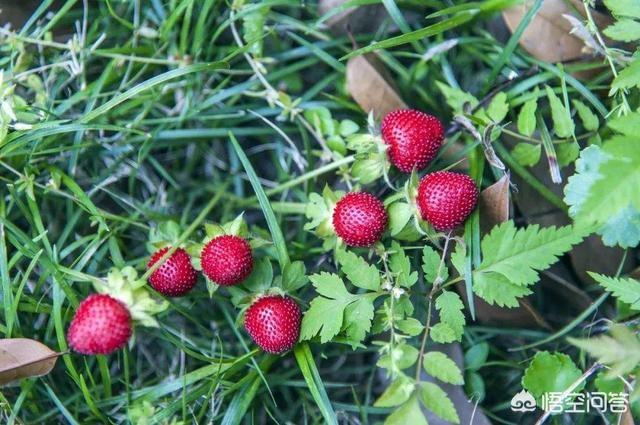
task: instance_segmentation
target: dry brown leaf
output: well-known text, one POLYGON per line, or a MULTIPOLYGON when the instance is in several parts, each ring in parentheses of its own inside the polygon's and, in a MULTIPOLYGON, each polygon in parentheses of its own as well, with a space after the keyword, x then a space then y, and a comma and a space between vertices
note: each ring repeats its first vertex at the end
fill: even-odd
MULTIPOLYGON (((560 62, 578 59, 585 55, 584 49, 585 43, 581 38, 571 32, 573 28, 571 21, 562 15, 574 16, 580 20, 585 18, 579 14, 584 12, 582 2, 578 0, 571 0, 572 5, 567 4, 564 0, 545 0, 536 16, 529 24, 520 38, 520 44, 523 49, 538 59, 549 62, 560 62)), ((534 0, 527 0, 523 4, 517 5, 503 11, 503 17, 510 30, 514 32, 527 12, 533 6, 534 0)), ((609 19, 604 15, 595 11, 591 11, 596 23, 604 25, 609 19)))
POLYGON ((375 54, 370 53, 365 55, 359 56, 349 59, 346 70, 347 89, 354 99, 364 111, 368 113, 373 111, 375 117, 379 118, 394 110, 407 108, 406 104, 400 97, 387 70, 375 54))
POLYGON ((55 365, 57 357, 62 354, 53 351, 38 341, 24 338, 18 338, 14 339, 4 339, 0 340, 0 387, 14 381, 20 379, 45 375, 49 373, 55 365))
MULTIPOLYGON (((332 31, 337 34, 348 34, 346 33, 356 34, 375 31, 387 16, 385 8, 379 4, 373 4, 349 8, 329 18, 326 22, 332 31)), ((318 4, 319 13, 321 17, 332 10, 346 2, 348 0, 320 0, 318 4)))
POLYGON ((510 205, 510 193, 509 189, 510 185, 510 178, 509 174, 505 174, 502 178, 492 185, 483 190, 480 194, 478 204, 480 215, 481 232, 485 235, 491 228, 497 224, 507 221, 509 217, 510 205))

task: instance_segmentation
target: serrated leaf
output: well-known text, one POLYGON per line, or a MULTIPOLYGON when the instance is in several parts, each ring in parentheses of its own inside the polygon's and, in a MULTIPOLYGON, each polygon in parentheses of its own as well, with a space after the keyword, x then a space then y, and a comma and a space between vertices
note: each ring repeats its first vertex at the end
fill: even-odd
POLYGON ((479 101, 472 95, 467 92, 450 86, 442 82, 436 81, 437 86, 445 97, 447 103, 456 114, 462 114, 466 111, 464 109, 467 105, 471 108, 473 108, 479 104, 479 101))
POLYGON ((526 102, 522 107, 518 116, 517 127, 518 125, 518 131, 522 134, 529 137, 532 136, 535 131, 536 127, 536 119, 537 101, 537 97, 534 97, 526 102))
POLYGON ((542 147, 540 144, 534 144, 526 143, 522 142, 517 144, 511 152, 515 160, 520 164, 524 166, 531 166, 535 165, 539 162, 541 157, 542 147))
POLYGON ((425 407, 444 420, 458 425, 460 422, 455 406, 448 396, 446 392, 437 385, 430 382, 424 382, 420 384, 420 393, 421 399, 425 407))
MULTIPOLYGON (((422 259, 422 267, 424 274, 425 280, 430 283, 436 282, 437 275, 439 266, 440 268, 441 259, 440 255, 431 247, 427 245, 423 248, 422 259)), ((448 270, 444 263, 440 270, 440 275, 442 281, 446 281, 449 275, 448 270)))
POLYGON ((445 324, 452 329, 456 340, 460 341, 464 331, 465 319, 463 312, 464 306, 458 294, 451 291, 443 291, 438 297, 435 302, 436 309, 439 311, 440 318, 440 322, 445 324))
POLYGON ((406 402, 411 396, 415 388, 414 382, 410 379, 404 376, 401 376, 394 380, 391 384, 375 402, 374 407, 393 407, 398 406, 406 402))
POLYGON ((586 351, 600 362, 611 368, 606 375, 610 378, 618 376, 623 376, 637 368, 640 363, 640 341, 637 335, 628 329, 623 325, 614 325, 610 330, 610 335, 604 335, 597 337, 586 339, 580 339, 568 338, 569 342, 581 348, 586 351))
POLYGON ((514 308, 519 306, 518 299, 531 294, 532 292, 527 286, 512 284, 507 277, 497 273, 483 273, 473 277, 474 281, 473 290, 476 295, 491 305, 496 304, 501 307, 507 307, 514 308))
POLYGON ((359 298, 354 302, 348 305, 345 310, 344 319, 344 323, 346 334, 349 340, 353 342, 352 346, 362 341, 371 328, 371 323, 374 316, 374 307, 373 302, 375 296, 364 296, 359 298))
POLYGON ((482 274, 493 273, 502 274, 511 282, 518 285, 529 285, 539 280, 538 271, 545 269, 557 261, 560 256, 582 241, 587 232, 573 226, 540 228, 536 223, 517 230, 513 221, 507 221, 493 228, 491 232, 482 238, 481 247, 483 258, 481 264, 474 272, 474 280, 480 278, 482 274))
POLYGON ((555 132, 558 137, 565 138, 569 138, 574 134, 575 126, 568 110, 551 88, 546 86, 547 99, 549 100, 555 132))
POLYGON ((427 421, 421 409, 416 395, 415 394, 410 397, 408 401, 401 406, 388 416, 383 425, 428 425, 427 421))
POLYGON ((603 0, 606 6, 614 15, 624 17, 629 17, 633 18, 640 19, 640 4, 635 0, 603 0))
POLYGON ((420 321, 414 318, 408 318, 399 321, 395 323, 397 329, 406 334, 410 336, 416 336, 422 333, 424 329, 424 327, 420 321))
MULTIPOLYGON (((522 386, 532 394, 538 401, 544 393, 555 392, 561 393, 569 388, 582 374, 568 355, 561 353, 552 353, 545 351, 536 354, 524 374, 522 380, 522 386)), ((584 384, 584 382, 572 391, 576 392, 580 391, 584 384)))
MULTIPOLYGON (((572 218, 579 215, 584 207, 585 202, 590 193, 592 186, 601 176, 599 172, 599 167, 611 157, 598 146, 590 146, 581 152, 580 156, 575 165, 575 174, 569 178, 564 190, 565 196, 564 200, 569 206, 569 213, 572 218)), ((605 223, 601 225, 597 231, 602 237, 604 244, 608 246, 618 245, 624 248, 636 246, 640 241, 640 212, 633 207, 629 206, 618 212, 610 215, 605 223)))
POLYGON ((380 286, 380 273, 376 267, 368 263, 361 257, 350 251, 342 250, 338 250, 337 257, 341 270, 347 277, 352 284, 358 287, 372 291, 377 291, 380 286))
POLYGON ((321 271, 321 273, 312 275, 309 278, 319 294, 329 298, 338 299, 345 298, 347 299, 353 296, 347 290, 343 281, 338 275, 321 271))
POLYGON ((609 26, 603 31, 606 36, 614 40, 620 41, 629 42, 635 41, 640 39, 640 22, 630 19, 622 19, 609 26))
POLYGON ((389 257, 389 266, 392 272, 395 276, 398 284, 404 287, 411 287, 417 282, 418 276, 417 272, 411 272, 411 262, 400 245, 394 241, 391 248, 392 253, 389 257))
POLYGON ((302 322, 300 334, 300 338, 303 340, 309 339, 319 334, 321 343, 326 343, 339 333, 342 327, 344 311, 349 302, 348 300, 337 300, 320 297, 316 297, 310 302, 310 307, 305 313, 302 322))
POLYGON ((426 373, 443 382, 458 385, 464 384, 464 380, 461 371, 454 361, 445 354, 438 351, 432 351, 425 354, 423 360, 423 366, 426 373))
POLYGON ((402 343, 393 347, 392 351, 380 357, 377 363, 378 366, 389 370, 401 370, 406 369, 414 365, 417 360, 419 353, 418 349, 406 343, 402 343))
POLYGON ((612 293, 614 297, 630 305, 631 308, 635 310, 640 310, 640 282, 631 278, 614 278, 591 272, 587 272, 590 276, 604 287, 608 291, 612 293))
POLYGON ((438 343, 444 344, 453 342, 457 340, 456 332, 446 323, 437 323, 436 325, 432 326, 430 335, 433 340, 438 343))
POLYGON ((615 78, 611 84, 610 94, 614 94, 619 91, 636 87, 640 87, 640 59, 636 59, 626 68, 619 72, 618 76, 615 78))
POLYGON ((595 131, 599 129, 600 124, 598 116, 593 113, 589 107, 588 107, 582 102, 578 100, 573 100, 572 102, 577 111, 585 129, 589 131, 595 131))
POLYGON ((633 112, 626 115, 620 116, 608 121, 607 126, 614 130, 625 135, 631 136, 635 136, 640 133, 640 113, 636 112, 633 112))
POLYGON ((509 110, 509 106, 507 102, 507 96, 505 92, 500 92, 492 99, 486 111, 488 116, 494 123, 498 123, 502 121, 506 116, 509 110))
POLYGON ((640 211, 640 168, 640 141, 637 137, 615 136, 605 142, 602 148, 607 158, 598 168, 599 177, 591 186, 587 198, 581 208, 577 218, 582 223, 606 223, 612 215, 617 214, 630 205, 640 211))

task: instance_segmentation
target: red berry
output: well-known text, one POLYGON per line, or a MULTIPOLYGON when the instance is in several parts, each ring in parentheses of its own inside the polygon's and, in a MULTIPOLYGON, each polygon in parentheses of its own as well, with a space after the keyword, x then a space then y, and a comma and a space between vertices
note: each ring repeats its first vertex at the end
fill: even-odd
MULTIPOLYGON (((157 291, 166 296, 176 297, 184 295, 192 289, 197 284, 197 272, 192 265, 189 254, 183 248, 178 248, 170 257, 151 274, 148 281, 151 286, 157 291)), ((154 264, 158 262, 169 249, 169 247, 165 247, 155 252, 150 259, 146 268, 151 268, 154 264)))
POLYGON ((240 237, 232 235, 223 235, 214 238, 206 244, 201 253, 201 263, 204 274, 212 281, 223 286, 228 286, 237 284, 244 280, 251 273, 253 266, 253 260, 251 248, 248 242, 244 239, 240 237))
POLYGON ((380 239, 385 229, 388 219, 387 213, 382 202, 374 196, 365 192, 353 192, 347 194, 338 201, 334 209, 332 219, 335 232, 348 246, 361 247, 371 246, 380 239))
POLYGON ((93 294, 81 302, 72 320, 67 333, 67 337, 70 347, 78 353, 91 355, 104 354, 109 354, 125 346, 132 334, 132 321, 130 313, 126 306, 120 301, 108 295, 102 294, 93 294))
POLYGON ((413 169, 421 170, 435 157, 444 139, 444 127, 436 117, 416 110, 405 109, 397 110, 387 114, 382 120, 381 129, 382 137, 389 147, 388 154, 391 163, 404 173, 411 173, 413 169))
POLYGON ((474 181, 468 175, 445 171, 440 171, 423 176, 418 188, 417 203, 421 217, 428 222, 438 231, 451 230, 463 223, 475 207, 479 195, 474 181))
POLYGON ((276 295, 259 297, 247 310, 245 314, 245 328, 255 343, 266 352, 274 354, 279 354, 289 350, 297 343, 299 337, 301 320, 301 310, 295 301, 291 297, 276 295))

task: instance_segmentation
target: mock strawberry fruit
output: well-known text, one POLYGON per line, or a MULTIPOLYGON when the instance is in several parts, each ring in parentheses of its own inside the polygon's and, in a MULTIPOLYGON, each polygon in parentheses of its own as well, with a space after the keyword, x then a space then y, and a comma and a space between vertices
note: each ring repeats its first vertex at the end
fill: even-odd
POLYGON ((332 221, 335 232, 348 246, 361 247, 371 246, 381 238, 387 224, 388 216, 383 204, 377 197, 365 192, 353 192, 347 194, 337 202, 333 211, 332 221))
POLYGON ((468 175, 445 171, 440 171, 425 175, 420 182, 418 189, 417 204, 421 217, 428 222, 438 231, 451 230, 463 223, 476 206, 478 191, 474 182, 468 175))
POLYGON ((433 160, 444 139, 444 129, 442 123, 436 117, 416 110, 404 109, 390 112, 383 118, 381 126, 382 137, 388 146, 389 161, 404 173, 411 173, 413 169, 422 170, 429 162, 433 160))
POLYGON ((263 351, 274 354, 279 354, 289 350, 297 343, 300 333, 301 311, 297 303, 291 297, 276 295, 259 297, 246 311, 244 325, 252 339, 263 351))
MULTIPOLYGON (((150 285, 157 291, 166 296, 174 297, 183 296, 193 288, 197 282, 197 272, 192 265, 189 254, 183 248, 177 248, 174 253, 151 274, 148 280, 150 285)), ((165 247, 155 252, 150 259, 146 268, 150 268, 162 258, 169 249, 169 247, 165 247)))
POLYGON ((73 318, 67 333, 67 339, 70 347, 78 353, 90 355, 109 354, 125 346, 132 334, 132 319, 128 308, 120 301, 106 294, 93 294, 81 302, 73 318))
POLYGON ((253 260, 251 248, 248 242, 243 238, 233 235, 223 235, 216 237, 206 244, 201 253, 201 263, 204 274, 212 281, 223 286, 228 286, 237 284, 241 282, 251 273, 253 266, 253 260))

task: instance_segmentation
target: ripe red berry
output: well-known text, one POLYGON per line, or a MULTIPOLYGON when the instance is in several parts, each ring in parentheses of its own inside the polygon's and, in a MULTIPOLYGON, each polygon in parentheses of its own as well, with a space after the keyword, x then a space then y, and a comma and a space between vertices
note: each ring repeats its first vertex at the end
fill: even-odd
POLYGON ((473 180, 468 175, 445 171, 440 171, 425 175, 420 182, 418 189, 417 204, 421 217, 426 220, 438 231, 451 230, 463 223, 475 207, 478 196, 478 191, 473 180))
POLYGON ((244 280, 251 273, 253 266, 253 260, 251 248, 248 242, 244 239, 240 237, 232 235, 223 235, 214 238, 206 244, 201 253, 201 263, 204 274, 212 281, 223 286, 228 286, 237 284, 244 280))
POLYGON ((299 337, 301 320, 301 310, 295 301, 291 297, 276 295, 259 297, 247 310, 245 314, 245 328, 255 343, 266 352, 274 354, 279 354, 289 350, 297 343, 299 337))
POLYGON ((126 306, 120 301, 106 294, 93 294, 81 302, 73 318, 67 333, 67 339, 71 348, 78 353, 91 355, 104 354, 109 354, 125 346, 132 334, 132 321, 130 313, 126 306))
POLYGON ((348 246, 361 247, 371 246, 380 239, 385 229, 388 219, 387 213, 382 202, 374 196, 365 192, 353 192, 347 194, 339 200, 335 206, 332 219, 335 232, 348 246))
MULTIPOLYGON (((148 281, 151 286, 157 291, 167 296, 176 297, 184 295, 192 289, 197 284, 197 272, 192 265, 189 254, 183 248, 178 248, 170 257, 151 274, 148 281)), ((146 268, 151 268, 154 264, 158 262, 169 249, 169 247, 165 247, 155 252, 150 259, 146 268)))
POLYGON ((416 110, 405 109, 397 110, 387 114, 382 120, 381 129, 382 136, 385 142, 389 146, 388 153, 390 162, 404 173, 411 173, 413 169, 422 170, 436 155, 444 138, 444 127, 436 117, 416 110))

